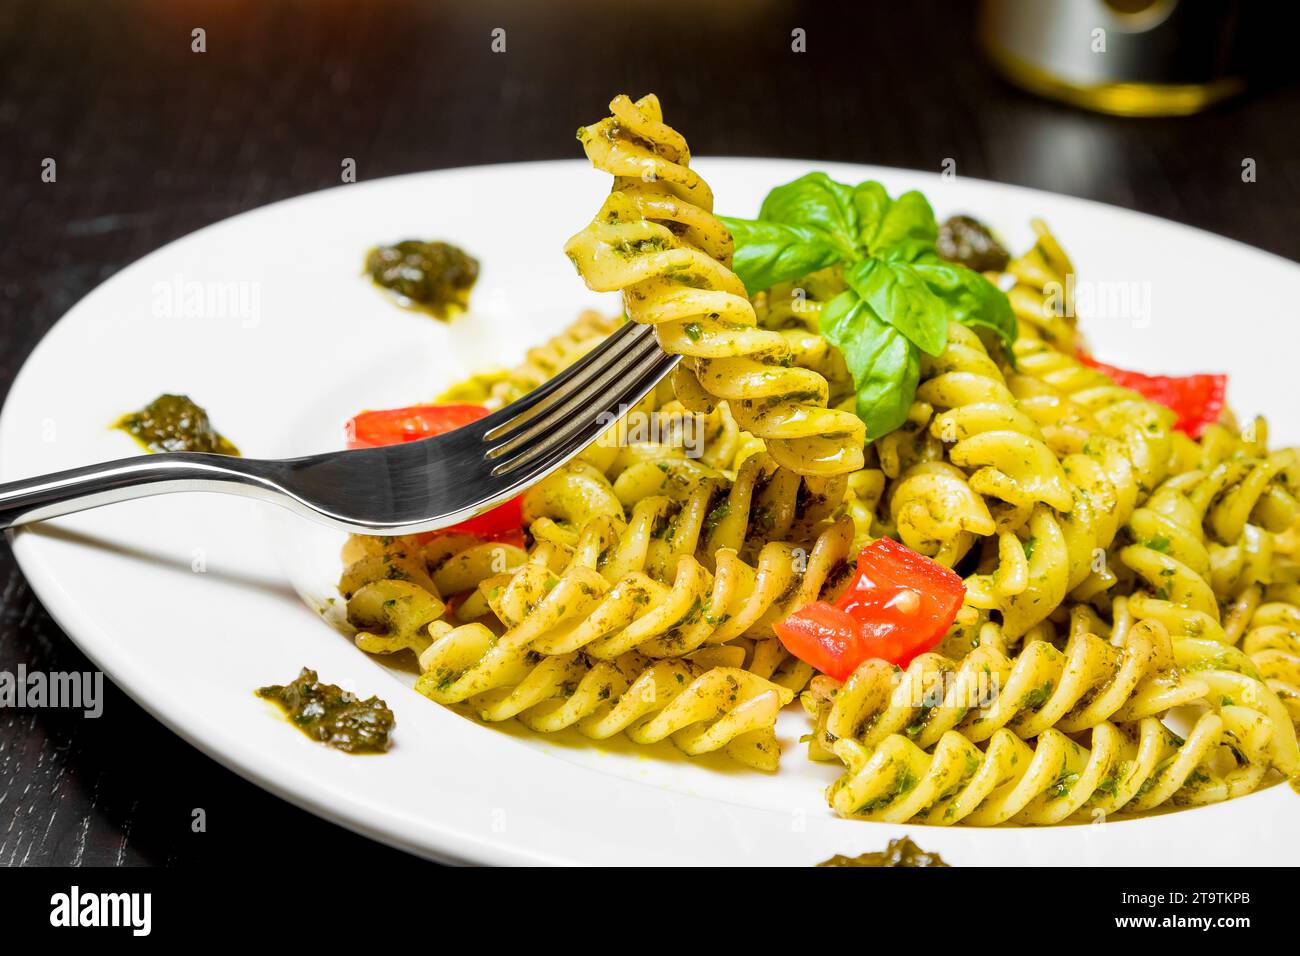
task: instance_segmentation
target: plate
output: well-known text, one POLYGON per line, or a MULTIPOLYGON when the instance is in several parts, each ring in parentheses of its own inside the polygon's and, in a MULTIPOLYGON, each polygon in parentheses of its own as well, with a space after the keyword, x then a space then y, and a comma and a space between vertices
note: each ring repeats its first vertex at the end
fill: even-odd
MULTIPOLYGON (((904 832, 954 864, 1204 864, 1283 863, 1300 837, 1299 798, 1282 786, 1219 805, 1128 821, 1051 828, 949 829, 843 821, 832 816, 821 795, 835 768, 809 763, 797 741, 808 728, 797 706, 781 715, 782 769, 770 776, 679 756, 672 749, 532 736, 520 728, 481 726, 410 691, 413 676, 364 655, 321 621, 315 604, 337 574, 339 537, 258 502, 215 495, 171 495, 88 512, 14 533, 14 552, 41 601, 74 641, 128 694, 192 744, 259 785, 321 816, 391 845, 444 861, 487 863, 809 865, 832 855, 879 849, 904 832), (386 699, 398 717, 394 748, 383 756, 351 757, 310 743, 251 692, 259 685, 290 680, 306 664, 334 683, 386 699)), ((608 178, 575 160, 450 170, 349 185, 267 206, 203 229, 140 260, 91 293, 52 329, 25 364, 0 415, 0 479, 9 480, 132 454, 134 446, 108 423, 166 391, 190 394, 247 456, 290 456, 342 447, 342 424, 354 411, 427 401, 449 383, 485 366, 510 363, 588 306, 615 311, 618 301, 587 292, 561 251, 564 240, 588 221, 609 188, 608 178), (449 325, 394 307, 360 272, 372 244, 412 237, 450 239, 484 264, 470 312, 449 325)), ((716 189, 718 211, 751 216, 768 188, 819 167, 842 181, 879 178, 891 192, 921 188, 941 216, 967 211, 995 225, 1013 250, 1028 246, 1030 217, 1045 217, 1077 263, 1079 312, 1095 355, 1112 362, 1158 371, 1227 370, 1231 401, 1240 413, 1272 412, 1274 442, 1300 440, 1300 416, 1287 413, 1292 385, 1268 357, 1296 345, 1300 266, 1232 241, 1138 213, 1006 185, 892 169, 803 161, 703 158, 695 165, 716 189)))

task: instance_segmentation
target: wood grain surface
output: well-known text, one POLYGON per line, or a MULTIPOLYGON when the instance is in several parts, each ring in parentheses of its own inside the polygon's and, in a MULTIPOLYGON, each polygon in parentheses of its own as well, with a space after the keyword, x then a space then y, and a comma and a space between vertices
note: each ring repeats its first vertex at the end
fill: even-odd
MULTIPOLYGON (((781 0, 662 0, 658 2, 423 2, 408 0, 217 3, 11 0, 0 6, 0 394, 47 329, 93 287, 150 250, 219 219, 266 203, 338 184, 341 158, 355 158, 360 179, 459 165, 580 156, 573 130, 599 117, 613 93, 655 91, 696 152, 854 161, 935 170, 952 158, 959 173, 1083 196, 1186 222, 1300 260, 1300 90, 1285 81, 1294 64, 1278 60, 1275 79, 1212 112, 1186 119, 1126 120, 1092 115, 1032 98, 999 81, 974 48, 972 7, 958 2, 803 4, 781 0), (807 53, 791 52, 791 29, 807 30, 807 53), (41 182, 42 160, 57 162, 57 182, 41 182), (190 50, 194 28, 206 30, 206 53, 190 50), (491 30, 505 29, 506 52, 491 51, 491 30), (1241 163, 1256 160, 1257 182, 1242 183, 1241 163)), ((114 688, 99 720, 55 710, 0 709, 0 864, 238 864, 269 853, 306 851, 389 865, 403 858, 266 795, 176 738, 114 688), (207 833, 191 832, 192 809, 207 811, 207 833)), ((84 670, 90 665, 35 600, 6 544, 0 544, 0 669, 84 670)), ((1206 263, 1204 279, 1231 282, 1206 263)))

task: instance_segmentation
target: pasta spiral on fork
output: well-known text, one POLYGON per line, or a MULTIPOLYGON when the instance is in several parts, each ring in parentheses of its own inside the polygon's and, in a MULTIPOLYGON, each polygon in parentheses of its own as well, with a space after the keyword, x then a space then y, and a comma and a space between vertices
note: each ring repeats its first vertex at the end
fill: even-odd
POLYGON ((830 393, 827 381, 818 372, 788 363, 790 344, 781 333, 760 328, 742 282, 729 268, 733 240, 712 211, 712 193, 707 183, 689 167, 690 152, 684 137, 663 123, 659 102, 652 94, 634 102, 622 94, 610 103, 611 116, 581 130, 579 136, 593 165, 615 176, 614 189, 591 224, 567 242, 565 249, 589 287, 597 291, 621 291, 629 318, 654 325, 662 348, 687 358, 673 378, 679 399, 690 408, 705 409, 725 399, 741 428, 764 440, 773 458, 800 474, 828 475, 848 473, 862 466, 865 425, 851 412, 827 408, 830 393))

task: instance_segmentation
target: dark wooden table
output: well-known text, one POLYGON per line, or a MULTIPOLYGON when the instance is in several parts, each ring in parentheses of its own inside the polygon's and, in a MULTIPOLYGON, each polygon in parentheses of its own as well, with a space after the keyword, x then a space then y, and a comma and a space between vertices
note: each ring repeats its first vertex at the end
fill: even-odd
MULTIPOLYGON (((973 48, 971 12, 954 2, 859 3, 852 14, 780 0, 514 3, 400 0, 212 3, 12 0, 0 7, 0 393, 47 329, 84 294, 138 257, 201 226, 268 202, 338 184, 341 157, 355 157, 360 179, 459 165, 578 156, 575 127, 600 116, 612 93, 657 91, 697 153, 820 158, 937 170, 950 157, 963 174, 1079 195, 1184 221, 1300 260, 1300 89, 1274 82, 1209 114, 1182 120, 1122 120, 1091 115, 1028 97, 994 77, 973 48), (791 53, 791 29, 806 29, 808 53, 791 53), (1242 183, 1241 162, 1256 159, 1257 182, 1242 183), (57 182, 41 182, 42 160, 57 162, 57 182), (194 28, 206 30, 206 53, 191 51, 194 28), (496 27, 506 30, 503 54, 490 49, 496 27)), ((394 862, 399 856, 264 794, 176 738, 114 688, 99 720, 55 710, 0 710, 0 864, 179 864, 240 861, 260 850, 322 849, 362 862, 394 862), (207 811, 207 833, 191 832, 191 811, 207 811)), ((4 544, 0 551, 0 669, 84 670, 91 666, 41 608, 4 544)))

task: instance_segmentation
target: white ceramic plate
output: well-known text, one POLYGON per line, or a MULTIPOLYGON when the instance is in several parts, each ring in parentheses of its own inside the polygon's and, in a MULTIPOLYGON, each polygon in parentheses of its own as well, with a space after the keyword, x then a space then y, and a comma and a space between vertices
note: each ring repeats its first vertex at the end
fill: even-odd
MULTIPOLYGON (((75 516, 15 534, 15 552, 37 594, 62 627, 117 684, 188 741, 254 782, 326 818, 390 844, 443 860, 492 863, 811 864, 832 854, 878 849, 903 832, 955 864, 1271 863, 1289 858, 1300 834, 1300 799, 1284 785, 1225 804, 1134 821, 1057 828, 947 829, 841 821, 830 814, 821 793, 836 771, 808 762, 796 738, 808 729, 797 706, 782 715, 783 769, 773 777, 677 756, 669 745, 648 751, 477 725, 410 691, 411 678, 354 649, 295 594, 320 595, 335 580, 339 537, 252 501, 207 495, 153 498, 75 516), (386 698, 398 717, 395 746, 386 756, 353 758, 309 742, 252 694, 253 687, 292 678, 306 664, 331 681, 386 698)), ((565 239, 587 222, 609 188, 609 178, 576 161, 487 167, 422 174, 332 189, 237 216, 165 247, 123 271, 84 299, 53 328, 25 365, 0 416, 0 479, 13 479, 134 453, 130 439, 106 425, 165 391, 189 393, 247 456, 287 456, 341 447, 341 425, 355 410, 427 401, 446 384, 486 365, 509 363, 592 304, 614 311, 617 303, 587 293, 560 250, 565 239), (359 272, 371 244, 410 237, 444 237, 466 247, 484 263, 470 313, 449 326, 393 307, 359 272)), ((1003 185, 888 169, 797 161, 703 159, 697 168, 715 186, 719 211, 752 216, 767 189, 817 167, 844 181, 880 178, 892 192, 922 188, 942 216, 965 210, 997 226, 1015 250, 1029 244, 1029 217, 1046 216, 1079 267, 1081 315, 1098 356, 1152 371, 1228 370, 1231 401, 1241 413, 1272 412, 1276 440, 1300 439, 1300 415, 1289 400, 1294 386, 1269 356, 1293 352, 1300 337, 1300 266, 1225 239, 1128 211, 1003 185)))

